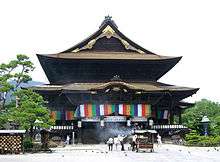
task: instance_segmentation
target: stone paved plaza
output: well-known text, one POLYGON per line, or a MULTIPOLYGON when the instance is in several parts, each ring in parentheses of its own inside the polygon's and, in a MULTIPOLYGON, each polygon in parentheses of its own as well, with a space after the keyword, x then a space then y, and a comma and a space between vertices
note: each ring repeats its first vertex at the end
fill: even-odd
POLYGON ((171 145, 165 144, 160 147, 155 146, 155 152, 153 153, 148 152, 144 153, 137 153, 130 151, 124 151, 124 152, 115 150, 111 152, 108 151, 106 145, 82 145, 70 146, 63 148, 57 148, 53 150, 53 153, 39 153, 35 154, 13 155, 0 155, 0 162, 111 162, 148 162, 146 161, 155 162, 190 162, 220 162, 220 148, 196 147, 190 147, 171 145))

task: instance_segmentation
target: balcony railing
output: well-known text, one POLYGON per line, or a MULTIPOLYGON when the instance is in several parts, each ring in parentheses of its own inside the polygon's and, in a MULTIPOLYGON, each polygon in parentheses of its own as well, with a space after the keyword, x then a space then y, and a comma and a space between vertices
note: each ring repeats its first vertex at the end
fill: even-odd
MULTIPOLYGON (((187 127, 179 124, 174 124, 172 125, 168 124, 164 124, 162 125, 153 125, 153 129, 157 130, 164 129, 162 130, 167 129, 188 129, 187 127)), ((74 130, 74 126, 51 126, 50 129, 53 130, 74 130)))
POLYGON ((52 125, 51 130, 73 130, 74 128, 74 126, 53 126, 52 125))
POLYGON ((153 125, 153 129, 157 129, 155 130, 162 129, 187 129, 187 127, 179 124, 172 124, 174 125, 170 124, 172 125, 168 124, 167 125, 163 124, 165 125, 153 125))

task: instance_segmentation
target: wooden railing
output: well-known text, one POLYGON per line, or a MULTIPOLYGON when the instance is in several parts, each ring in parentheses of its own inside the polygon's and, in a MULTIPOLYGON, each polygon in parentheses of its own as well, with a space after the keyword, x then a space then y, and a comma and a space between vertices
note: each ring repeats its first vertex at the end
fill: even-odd
POLYGON ((179 124, 172 124, 174 125, 170 124, 164 125, 166 124, 162 125, 153 125, 153 129, 157 129, 155 130, 162 129, 187 129, 187 127, 179 124))
POLYGON ((74 128, 74 126, 52 126, 51 129, 54 130, 73 130, 74 128))
MULTIPOLYGON (((152 129, 158 130, 161 129, 187 129, 187 127, 179 124, 172 124, 174 125, 168 124, 164 124, 162 125, 153 125, 152 129)), ((74 128, 74 126, 51 126, 51 128, 49 129, 54 130, 73 130, 74 128)))

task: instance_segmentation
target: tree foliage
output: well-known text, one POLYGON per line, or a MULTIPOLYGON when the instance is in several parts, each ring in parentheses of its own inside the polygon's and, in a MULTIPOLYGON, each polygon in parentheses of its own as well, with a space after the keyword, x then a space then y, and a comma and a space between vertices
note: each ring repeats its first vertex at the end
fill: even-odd
POLYGON ((16 57, 16 59, 12 60, 8 63, 7 64, 5 63, 0 64, 0 94, 1 108, 3 109, 5 108, 6 98, 8 94, 10 91, 14 91, 19 87, 21 83, 26 83, 31 80, 29 73, 34 70, 34 68, 33 64, 30 60, 28 56, 22 54, 18 54, 16 57), (11 83, 14 82, 14 84, 11 83))
POLYGON ((4 128, 4 124, 7 123, 8 119, 7 116, 7 112, 3 111, 1 111, 0 114, 0 129, 3 129, 4 128))
POLYGON ((26 83, 31 80, 30 72, 34 70, 34 67, 28 56, 19 54, 16 59, 12 60, 8 63, 4 63, 0 64, 0 99, 1 103, 0 114, 0 129, 4 128, 6 124, 12 123, 16 125, 21 129, 26 129, 32 137, 33 127, 38 126, 42 128, 47 128, 51 126, 54 122, 54 121, 50 119, 49 110, 45 106, 45 102, 43 99, 43 97, 29 89, 21 89, 20 87, 21 83, 26 83), (10 101, 5 105, 6 97, 9 92, 13 95, 10 96, 10 101), (19 99, 19 104, 15 104, 15 98, 19 99), (35 122, 39 120, 41 122, 35 122))
POLYGON ((201 121, 203 116, 208 116, 208 117, 210 120, 209 128, 209 132, 214 135, 220 135, 220 104, 215 102, 210 101, 205 99, 200 100, 202 101, 196 102, 196 103, 194 107, 188 109, 184 112, 182 116, 183 118, 183 123, 189 127, 190 128, 196 130, 201 133, 202 131, 202 127, 200 121, 201 121))
POLYGON ((38 94, 34 92, 30 89, 21 89, 17 91, 16 90, 15 95, 19 97, 19 103, 18 107, 14 107, 10 109, 9 114, 9 116, 10 120, 18 124, 20 128, 32 131, 33 126, 38 126, 42 128, 48 128, 52 125, 54 121, 52 120, 51 120, 49 111, 45 106, 45 102, 43 99, 43 97, 38 94), (34 121, 42 121, 39 123, 40 122, 37 123, 34 121))

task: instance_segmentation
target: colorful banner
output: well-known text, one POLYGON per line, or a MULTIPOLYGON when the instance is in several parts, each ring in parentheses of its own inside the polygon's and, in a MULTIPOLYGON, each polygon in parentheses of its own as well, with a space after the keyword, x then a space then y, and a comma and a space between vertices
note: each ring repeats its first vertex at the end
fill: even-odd
POLYGON ((51 118, 55 120, 61 120, 61 112, 59 111, 51 111, 51 118))
POLYGON ((151 117, 151 105, 145 104, 99 104, 101 105, 95 104, 81 104, 77 109, 75 114, 80 114, 75 116, 76 117, 91 117, 104 116, 108 116, 114 113, 126 116, 146 117, 151 117), (76 112, 79 111, 80 113, 76 112))
POLYGON ((79 117, 80 115, 80 109, 78 108, 75 110, 74 117, 79 117))
MULTIPOLYGON (((143 117, 145 118, 152 117, 151 112, 153 115, 153 112, 151 110, 151 105, 145 104, 82 104, 74 111, 76 112, 72 111, 68 110, 69 111, 51 111, 51 118, 55 120, 74 120, 74 118, 81 117, 89 118, 103 116, 109 116, 113 114, 113 113, 125 116, 138 117, 143 117)), ((160 118, 167 118, 168 116, 168 111, 160 115, 160 118)))
POLYGON ((160 119, 168 119, 169 112, 167 111, 169 110, 158 110, 157 113, 157 118, 160 119))
POLYGON ((64 111, 66 112, 58 111, 51 111, 51 118, 55 120, 73 120, 74 118, 74 111, 64 111))
POLYGON ((74 112, 72 111, 66 111, 65 114, 65 120, 73 120, 74 118, 74 112))

